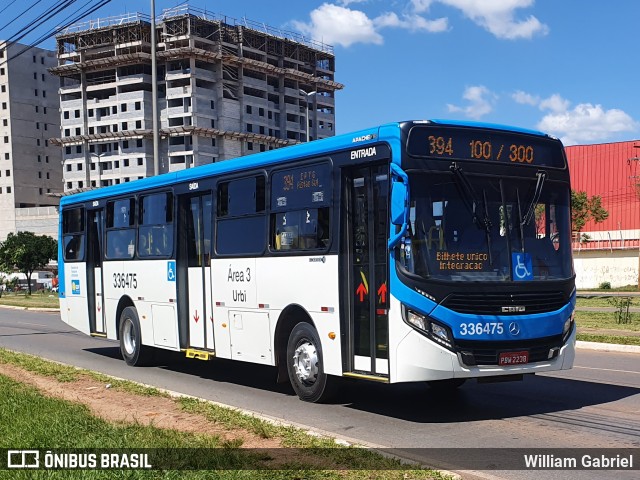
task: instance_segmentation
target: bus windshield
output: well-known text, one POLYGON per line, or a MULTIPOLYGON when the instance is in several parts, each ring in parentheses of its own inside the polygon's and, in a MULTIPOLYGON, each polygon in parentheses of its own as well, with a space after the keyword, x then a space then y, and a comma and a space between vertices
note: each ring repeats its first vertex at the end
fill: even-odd
POLYGON ((507 282, 568 279, 573 275, 571 260, 570 203, 570 188, 568 183, 545 180, 544 171, 531 178, 500 178, 465 174, 453 164, 450 172, 410 172, 411 209, 408 235, 401 247, 401 264, 408 272, 426 279, 456 281, 496 281, 507 282))

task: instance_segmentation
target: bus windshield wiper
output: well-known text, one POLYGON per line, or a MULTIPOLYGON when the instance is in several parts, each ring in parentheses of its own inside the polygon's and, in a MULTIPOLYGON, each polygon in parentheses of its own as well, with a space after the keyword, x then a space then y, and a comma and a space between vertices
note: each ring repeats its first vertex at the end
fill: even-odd
POLYGON ((546 171, 538 171, 536 174, 537 178, 537 182, 533 196, 524 216, 525 217, 521 217, 521 227, 528 225, 535 214, 535 206, 537 205, 542 192, 546 177, 546 171))
POLYGON ((474 190, 468 179, 456 162, 454 162, 449 166, 463 194, 463 200, 467 208, 472 213, 473 222, 479 227, 484 229, 487 234, 489 234, 492 226, 488 213, 486 198, 484 204, 484 213, 481 219, 480 216, 476 209, 480 202, 476 197, 474 190))

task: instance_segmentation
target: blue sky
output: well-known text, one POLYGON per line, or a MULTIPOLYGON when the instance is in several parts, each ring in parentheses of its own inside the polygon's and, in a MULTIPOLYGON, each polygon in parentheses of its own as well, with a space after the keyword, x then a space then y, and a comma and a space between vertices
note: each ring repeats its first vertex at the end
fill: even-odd
MULTIPOLYGON (((338 134, 395 120, 440 118, 477 120, 540 129, 560 137, 568 145, 640 139, 640 59, 636 57, 640 16, 640 2, 633 0, 602 2, 583 0, 385 0, 281 1, 193 0, 190 6, 240 19, 244 17, 276 27, 299 32, 335 46, 336 80, 346 86, 336 94, 336 125, 338 134)), ((149 13, 149 0, 114 0, 90 17, 97 18, 139 11, 149 13)), ((156 0, 156 13, 184 2, 156 0)), ((0 37, 7 38, 10 28, 0 29, 0 37)), ((53 49, 53 41, 43 44, 53 49)), ((12 6, 3 15, 19 7, 12 6)))

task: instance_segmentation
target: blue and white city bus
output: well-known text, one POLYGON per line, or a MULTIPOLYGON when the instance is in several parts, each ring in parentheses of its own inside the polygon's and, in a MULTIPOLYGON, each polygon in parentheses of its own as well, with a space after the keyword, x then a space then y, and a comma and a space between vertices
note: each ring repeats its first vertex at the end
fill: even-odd
POLYGON ((59 269, 62 320, 86 334, 117 340, 127 365, 144 365, 157 349, 180 351, 195 359, 216 357, 276 366, 279 380, 289 379, 300 399, 314 402, 327 400, 339 377, 352 377, 389 383, 424 382, 440 387, 456 387, 472 377, 483 381, 521 379, 523 375, 572 368, 575 351, 575 290, 571 248, 570 184, 566 158, 561 141, 540 132, 489 124, 436 121, 413 121, 389 124, 353 133, 62 197, 61 202, 59 269))

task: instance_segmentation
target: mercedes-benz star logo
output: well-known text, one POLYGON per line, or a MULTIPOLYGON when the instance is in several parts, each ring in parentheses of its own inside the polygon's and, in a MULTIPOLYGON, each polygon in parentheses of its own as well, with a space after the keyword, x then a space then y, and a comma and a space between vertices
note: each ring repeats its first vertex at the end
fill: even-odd
POLYGON ((517 322, 511 322, 509 326, 509 330, 510 334, 515 336, 519 334, 520 332, 520 328, 517 322))

